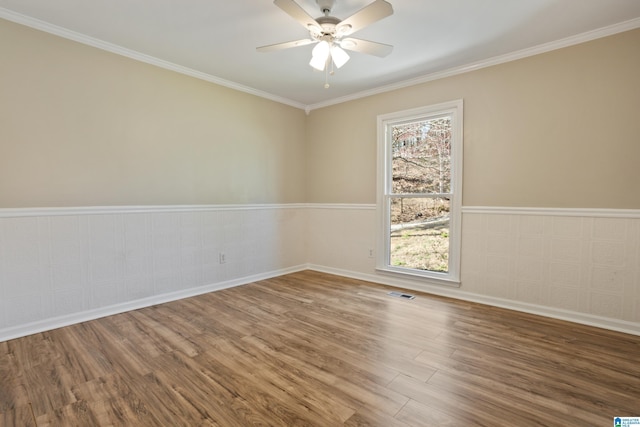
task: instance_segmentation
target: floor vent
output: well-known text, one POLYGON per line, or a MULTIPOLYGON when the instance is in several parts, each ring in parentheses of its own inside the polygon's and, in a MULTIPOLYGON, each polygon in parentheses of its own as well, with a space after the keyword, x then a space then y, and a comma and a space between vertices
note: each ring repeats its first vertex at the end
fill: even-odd
POLYGON ((400 292, 393 291, 388 293, 389 296, 400 298, 412 300, 416 298, 414 297, 416 296, 408 294, 400 292))

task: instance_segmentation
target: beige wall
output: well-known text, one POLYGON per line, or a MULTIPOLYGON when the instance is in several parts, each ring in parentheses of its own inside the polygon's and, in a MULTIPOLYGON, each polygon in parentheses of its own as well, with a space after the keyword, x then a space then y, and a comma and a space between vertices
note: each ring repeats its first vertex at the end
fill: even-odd
POLYGON ((352 203, 374 203, 376 171, 376 116, 382 114, 462 98, 464 102, 464 178, 463 205, 470 206, 587 207, 594 208, 640 208, 640 54, 640 29, 480 70, 313 111, 307 119, 308 180, 307 195, 309 202, 352 203))
POLYGON ((202 81, 0 20, 0 208, 6 207, 310 202, 319 203, 374 203, 376 171, 376 117, 380 114, 461 98, 465 101, 464 205, 554 207, 640 208, 639 169, 640 101, 640 29, 513 62, 317 110, 306 117, 301 110, 202 81))
POLYGON ((305 119, 301 110, 145 64, 5 21, 0 21, 0 208, 24 207, 244 203, 284 203, 304 201, 305 119))

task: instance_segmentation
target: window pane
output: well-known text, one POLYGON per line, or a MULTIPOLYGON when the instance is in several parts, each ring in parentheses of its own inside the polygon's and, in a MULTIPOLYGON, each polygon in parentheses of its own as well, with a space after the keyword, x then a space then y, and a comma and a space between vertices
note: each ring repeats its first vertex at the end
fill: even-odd
POLYGON ((450 200, 442 198, 402 198, 391 198, 390 259, 390 265, 395 267, 442 272, 449 272, 449 242, 450 200))
POLYGON ((450 116, 391 126, 392 152, 392 190, 393 194, 408 193, 450 193, 451 171, 451 118, 450 116))

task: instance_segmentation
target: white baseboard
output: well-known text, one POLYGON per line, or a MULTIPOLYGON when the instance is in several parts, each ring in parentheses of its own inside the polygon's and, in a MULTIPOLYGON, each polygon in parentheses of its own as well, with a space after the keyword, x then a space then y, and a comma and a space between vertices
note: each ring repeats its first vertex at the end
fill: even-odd
POLYGON ((307 264, 306 268, 312 270, 362 280, 409 290, 413 290, 456 299, 488 305, 552 318, 571 322, 620 332, 640 336, 640 323, 626 321, 587 314, 545 306, 526 303, 478 294, 463 291, 461 288, 456 288, 418 283, 414 281, 404 280, 390 276, 363 273, 311 264, 307 264))
POLYGON ((22 337, 79 323, 143 308, 225 289, 300 271, 307 269, 306 265, 301 265, 231 280, 189 289, 154 296, 95 309, 58 317, 7 328, 0 330, 0 342, 22 337))
POLYGON ((7 328, 0 330, 0 342, 79 323, 173 301, 242 285, 308 269, 400 288, 417 291, 533 314, 640 336, 640 323, 636 323, 543 306, 531 304, 466 292, 458 288, 430 285, 383 275, 369 274, 311 264, 305 264, 292 267, 184 290, 118 304, 110 306, 7 328))

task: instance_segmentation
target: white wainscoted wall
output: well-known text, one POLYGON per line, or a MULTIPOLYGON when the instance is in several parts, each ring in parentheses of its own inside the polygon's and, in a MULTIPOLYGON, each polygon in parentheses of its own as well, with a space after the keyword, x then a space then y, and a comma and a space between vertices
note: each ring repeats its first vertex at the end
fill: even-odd
POLYGON ((318 205, 309 207, 309 262, 310 268, 390 285, 499 306, 640 335, 640 211, 631 210, 579 209, 532 209, 463 207, 461 269, 461 286, 457 288, 428 283, 424 280, 409 280, 375 271, 375 260, 367 257, 369 248, 373 247, 377 225, 375 205, 318 205))
POLYGON ((289 204, 281 205, 122 207, 59 209, 0 209, 0 341, 107 315, 221 289, 308 268, 326 272, 579 322, 640 335, 640 212, 627 210, 463 208, 461 287, 455 288, 379 273, 375 269, 375 245, 377 229, 375 205, 347 204, 289 204))
POLYGON ((103 208, 49 209, 0 209, 0 341, 86 320, 283 274, 303 268, 306 261, 306 209, 304 205, 250 205, 240 206, 107 207, 103 208), (220 254, 225 254, 221 264, 220 254))
POLYGON ((637 212, 620 211, 497 209, 467 209, 464 216, 463 254, 465 264, 463 280, 465 291, 527 304, 634 323, 640 331, 640 217, 637 212))

